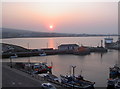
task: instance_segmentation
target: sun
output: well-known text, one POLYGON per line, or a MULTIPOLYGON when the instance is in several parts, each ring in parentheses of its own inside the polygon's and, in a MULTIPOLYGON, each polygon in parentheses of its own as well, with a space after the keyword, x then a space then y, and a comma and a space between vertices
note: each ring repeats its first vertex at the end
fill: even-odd
POLYGON ((51 29, 54 27, 51 25, 48 27, 51 29))

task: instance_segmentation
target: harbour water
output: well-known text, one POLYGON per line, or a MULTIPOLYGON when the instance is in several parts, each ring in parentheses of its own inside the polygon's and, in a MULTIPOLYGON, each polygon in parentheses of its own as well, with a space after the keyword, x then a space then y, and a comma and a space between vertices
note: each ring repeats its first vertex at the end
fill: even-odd
MULTIPOLYGON (((109 75, 109 67, 111 67, 118 62, 118 55, 120 52, 116 50, 108 50, 108 52, 106 53, 92 53, 89 55, 84 56, 72 55, 53 55, 37 57, 31 57, 19 58, 13 59, 13 62, 28 62, 29 58, 30 60, 30 62, 47 62, 50 66, 52 61, 53 65, 53 74, 57 75, 58 77, 61 73, 63 75, 70 74, 70 66, 76 66, 75 70, 75 74, 77 75, 82 74, 86 79, 91 81, 96 82, 96 87, 106 87, 107 85, 107 79, 109 75)), ((101 40, 104 40, 105 37, 61 37, 57 38, 57 37, 55 38, 21 38, 7 39, 3 39, 2 41, 3 43, 7 43, 21 46, 26 48, 35 49, 39 49, 48 47, 49 48, 57 48, 58 45, 68 43, 68 44, 70 43, 74 44, 73 43, 81 45, 90 46, 96 46, 100 45, 101 40)), ((3 59, 3 61, 8 62, 9 62, 9 59, 3 59)), ((115 42, 117 39, 117 37, 113 37, 115 42)))

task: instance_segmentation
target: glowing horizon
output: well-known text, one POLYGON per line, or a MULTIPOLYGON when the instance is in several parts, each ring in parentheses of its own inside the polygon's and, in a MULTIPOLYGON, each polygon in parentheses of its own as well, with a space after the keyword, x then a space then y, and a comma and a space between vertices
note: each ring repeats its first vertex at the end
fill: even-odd
POLYGON ((8 2, 4 2, 2 8, 2 19, 3 27, 7 27, 12 28, 10 27, 21 29, 32 30, 44 32, 48 32, 50 31, 50 27, 52 24, 52 30, 54 26, 56 28, 55 32, 66 33, 117 33, 117 16, 118 12, 117 11, 117 3, 109 2, 104 2, 99 3, 93 2, 79 2, 81 3, 75 2, 71 3, 67 2, 42 2, 38 3, 34 2, 33 3, 23 2, 14 2, 10 3, 8 2))

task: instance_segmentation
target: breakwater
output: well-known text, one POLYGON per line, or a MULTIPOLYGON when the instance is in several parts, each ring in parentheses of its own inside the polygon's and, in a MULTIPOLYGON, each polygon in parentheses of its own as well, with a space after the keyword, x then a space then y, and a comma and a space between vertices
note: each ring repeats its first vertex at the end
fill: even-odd
POLYGON ((79 47, 79 50, 75 51, 77 50, 70 50, 66 49, 68 50, 64 49, 64 50, 49 48, 39 49, 27 49, 20 46, 13 45, 7 44, 3 44, 3 51, 1 56, 3 57, 1 58, 12 58, 21 57, 25 57, 40 56, 55 55, 67 54, 76 55, 88 55, 92 52, 101 52, 102 53, 107 52, 107 49, 103 47, 87 47, 83 46, 79 47))

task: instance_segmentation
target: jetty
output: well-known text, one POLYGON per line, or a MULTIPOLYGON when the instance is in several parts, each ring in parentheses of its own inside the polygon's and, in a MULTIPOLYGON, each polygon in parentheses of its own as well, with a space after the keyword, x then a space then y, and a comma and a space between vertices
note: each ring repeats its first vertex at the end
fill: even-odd
POLYGON ((28 49, 20 46, 9 44, 2 43, 2 58, 9 58, 13 57, 14 58, 21 57, 25 57, 40 56, 55 55, 62 55, 66 54, 77 55, 88 55, 92 52, 99 52, 104 53, 102 52, 107 52, 107 48, 105 48, 102 46, 93 47, 85 46, 81 45, 83 46, 80 46, 76 44, 60 44, 62 45, 58 46, 58 49, 49 48, 33 49, 28 49))

